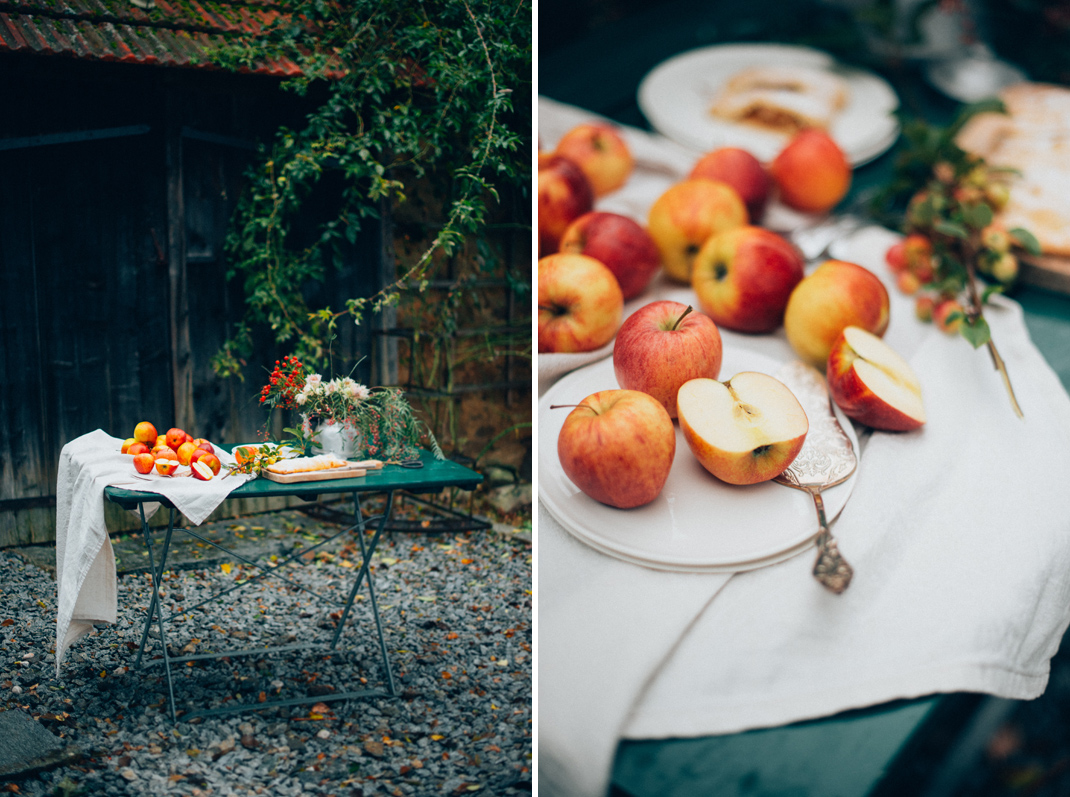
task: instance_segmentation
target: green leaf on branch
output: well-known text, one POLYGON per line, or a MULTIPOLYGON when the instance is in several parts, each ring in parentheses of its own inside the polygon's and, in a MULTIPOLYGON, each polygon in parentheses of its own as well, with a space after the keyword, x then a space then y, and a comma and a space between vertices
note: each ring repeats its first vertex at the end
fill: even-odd
POLYGON ((952 237, 963 239, 968 238, 969 234, 966 228, 960 224, 954 222, 941 220, 935 223, 933 229, 938 233, 952 237))
POLYGON ((1014 228, 1009 231, 1012 237, 1030 254, 1038 257, 1042 252, 1039 242, 1033 234, 1027 230, 1019 227, 1020 228, 1014 228))
POLYGON ((1005 286, 1000 284, 993 284, 987 286, 982 293, 981 300, 982 304, 987 304, 989 299, 992 295, 1005 293, 1005 286))
POLYGON ((988 226, 993 221, 993 213, 991 207, 984 202, 964 207, 963 212, 963 217, 966 224, 975 229, 982 229, 988 226))
POLYGON ((991 334, 989 326, 983 316, 978 316, 972 319, 970 318, 964 318, 960 328, 960 333, 975 349, 987 343, 991 338, 991 334))

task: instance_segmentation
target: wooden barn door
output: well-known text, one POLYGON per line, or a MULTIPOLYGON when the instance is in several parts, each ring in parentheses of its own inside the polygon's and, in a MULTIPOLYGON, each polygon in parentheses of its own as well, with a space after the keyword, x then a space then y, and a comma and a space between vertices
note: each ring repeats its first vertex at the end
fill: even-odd
POLYGON ((172 411, 166 268, 155 243, 164 235, 162 163, 154 154, 154 136, 141 134, 102 139, 74 140, 0 151, 0 332, 3 342, 0 362, 0 544, 43 541, 54 537, 54 500, 59 450, 67 441, 98 428, 121 438, 131 433, 134 424, 145 418, 169 418, 172 411))

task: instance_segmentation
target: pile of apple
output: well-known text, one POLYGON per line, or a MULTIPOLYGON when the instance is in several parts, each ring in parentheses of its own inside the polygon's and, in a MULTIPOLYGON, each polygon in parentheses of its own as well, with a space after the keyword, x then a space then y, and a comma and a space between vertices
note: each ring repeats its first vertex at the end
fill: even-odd
POLYGON ((539 260, 539 352, 578 352, 595 350, 612 340, 623 318, 623 303, 642 294, 661 267, 670 279, 694 286, 701 309, 727 328, 750 333, 770 332, 780 325, 788 295, 803 276, 801 255, 785 238, 759 225, 773 196, 795 210, 810 213, 826 212, 844 197, 851 183, 852 168, 837 143, 821 130, 805 130, 793 137, 767 167, 744 148, 720 147, 697 160, 687 178, 673 185, 652 204, 645 226, 623 215, 595 210, 596 199, 625 185, 635 161, 621 135, 609 124, 583 124, 566 133, 552 153, 539 152, 538 197, 539 260), (742 308, 761 307, 761 314, 742 308))
POLYGON ((631 155, 612 127, 589 125, 539 161, 539 352, 591 351, 614 339, 613 362, 619 389, 602 390, 574 405, 560 432, 557 449, 564 472, 580 489, 598 501, 621 508, 641 506, 657 497, 666 482, 676 452, 675 418, 693 455, 714 477, 733 485, 755 484, 779 476, 800 453, 810 424, 792 391, 771 376, 746 370, 720 382, 722 343, 719 327, 750 334, 770 333, 783 326, 788 341, 801 360, 825 371, 831 396, 849 418, 878 430, 909 431, 926 422, 920 386, 908 363, 881 339, 889 323, 889 296, 880 278, 858 264, 830 259, 805 276, 802 253, 784 237, 758 225, 772 196, 797 211, 826 213, 848 193, 852 167, 835 141, 823 131, 806 130, 793 137, 767 167, 742 148, 720 148, 700 158, 687 178, 672 186, 652 204, 646 229, 627 217, 593 211, 595 175, 614 166, 617 179, 599 184, 620 187, 631 169, 631 155), (672 301, 656 301, 638 309, 622 325, 623 301, 641 294, 661 266, 669 278, 692 286, 699 309, 672 301))
POLYGON ((134 468, 138 473, 149 474, 155 469, 161 476, 175 476, 180 466, 188 466, 194 479, 208 481, 218 474, 222 464, 211 443, 203 438, 194 438, 182 429, 175 427, 168 430, 166 434, 158 434, 155 425, 143 420, 135 426, 133 436, 124 440, 121 449, 122 454, 132 455, 134 468))

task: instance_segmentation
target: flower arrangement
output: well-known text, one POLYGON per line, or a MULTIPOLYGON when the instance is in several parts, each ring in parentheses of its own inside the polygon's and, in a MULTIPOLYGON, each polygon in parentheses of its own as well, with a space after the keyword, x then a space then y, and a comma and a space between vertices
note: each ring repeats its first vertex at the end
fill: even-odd
POLYGON ((277 408, 296 411, 304 417, 301 427, 286 429, 304 449, 306 443, 315 441, 314 428, 318 425, 343 425, 358 440, 359 458, 374 457, 387 460, 407 459, 416 455, 420 442, 425 439, 437 458, 444 457, 436 441, 427 426, 418 420, 400 389, 380 387, 369 388, 347 376, 325 380, 321 374, 314 372, 296 356, 288 356, 276 362, 266 385, 261 389, 259 402, 271 409, 277 408))

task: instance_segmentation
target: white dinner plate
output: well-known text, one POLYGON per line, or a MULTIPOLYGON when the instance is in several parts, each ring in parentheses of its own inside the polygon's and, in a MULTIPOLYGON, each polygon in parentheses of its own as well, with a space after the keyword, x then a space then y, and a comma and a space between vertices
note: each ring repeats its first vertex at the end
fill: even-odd
POLYGON ((898 106, 898 98, 889 84, 875 74, 839 64, 827 53, 803 47, 764 45, 721 45, 688 51, 664 61, 645 76, 638 89, 638 104, 652 126, 661 133, 683 145, 702 152, 725 146, 743 147, 765 163, 772 160, 788 140, 786 135, 764 131, 752 125, 731 123, 714 117, 709 111, 721 88, 728 79, 743 69, 763 65, 798 65, 826 69, 846 79, 850 94, 846 106, 837 114, 829 130, 852 164, 858 166, 878 156, 894 144, 899 134, 899 123, 894 113, 898 106))
MULTIPOLYGON (((811 546, 818 529, 813 499, 807 494, 774 482, 734 487, 715 478, 696 461, 677 425, 677 448, 670 475, 659 497, 645 506, 624 511, 599 503, 580 491, 563 472, 557 454, 557 438, 570 409, 549 410, 550 404, 576 404, 592 393, 618 387, 610 357, 564 376, 548 390, 539 403, 539 493, 544 506, 562 526, 582 542, 608 555, 650 568, 683 572, 719 573, 752 570, 792 557, 811 546)), ((738 349, 725 351, 721 379, 747 369, 775 375, 782 364, 766 356, 738 349)), ((846 503, 858 474, 857 469, 849 480, 823 493, 828 519, 835 518, 846 503)), ((858 442, 851 424, 837 410, 837 416, 858 453, 858 442)))

